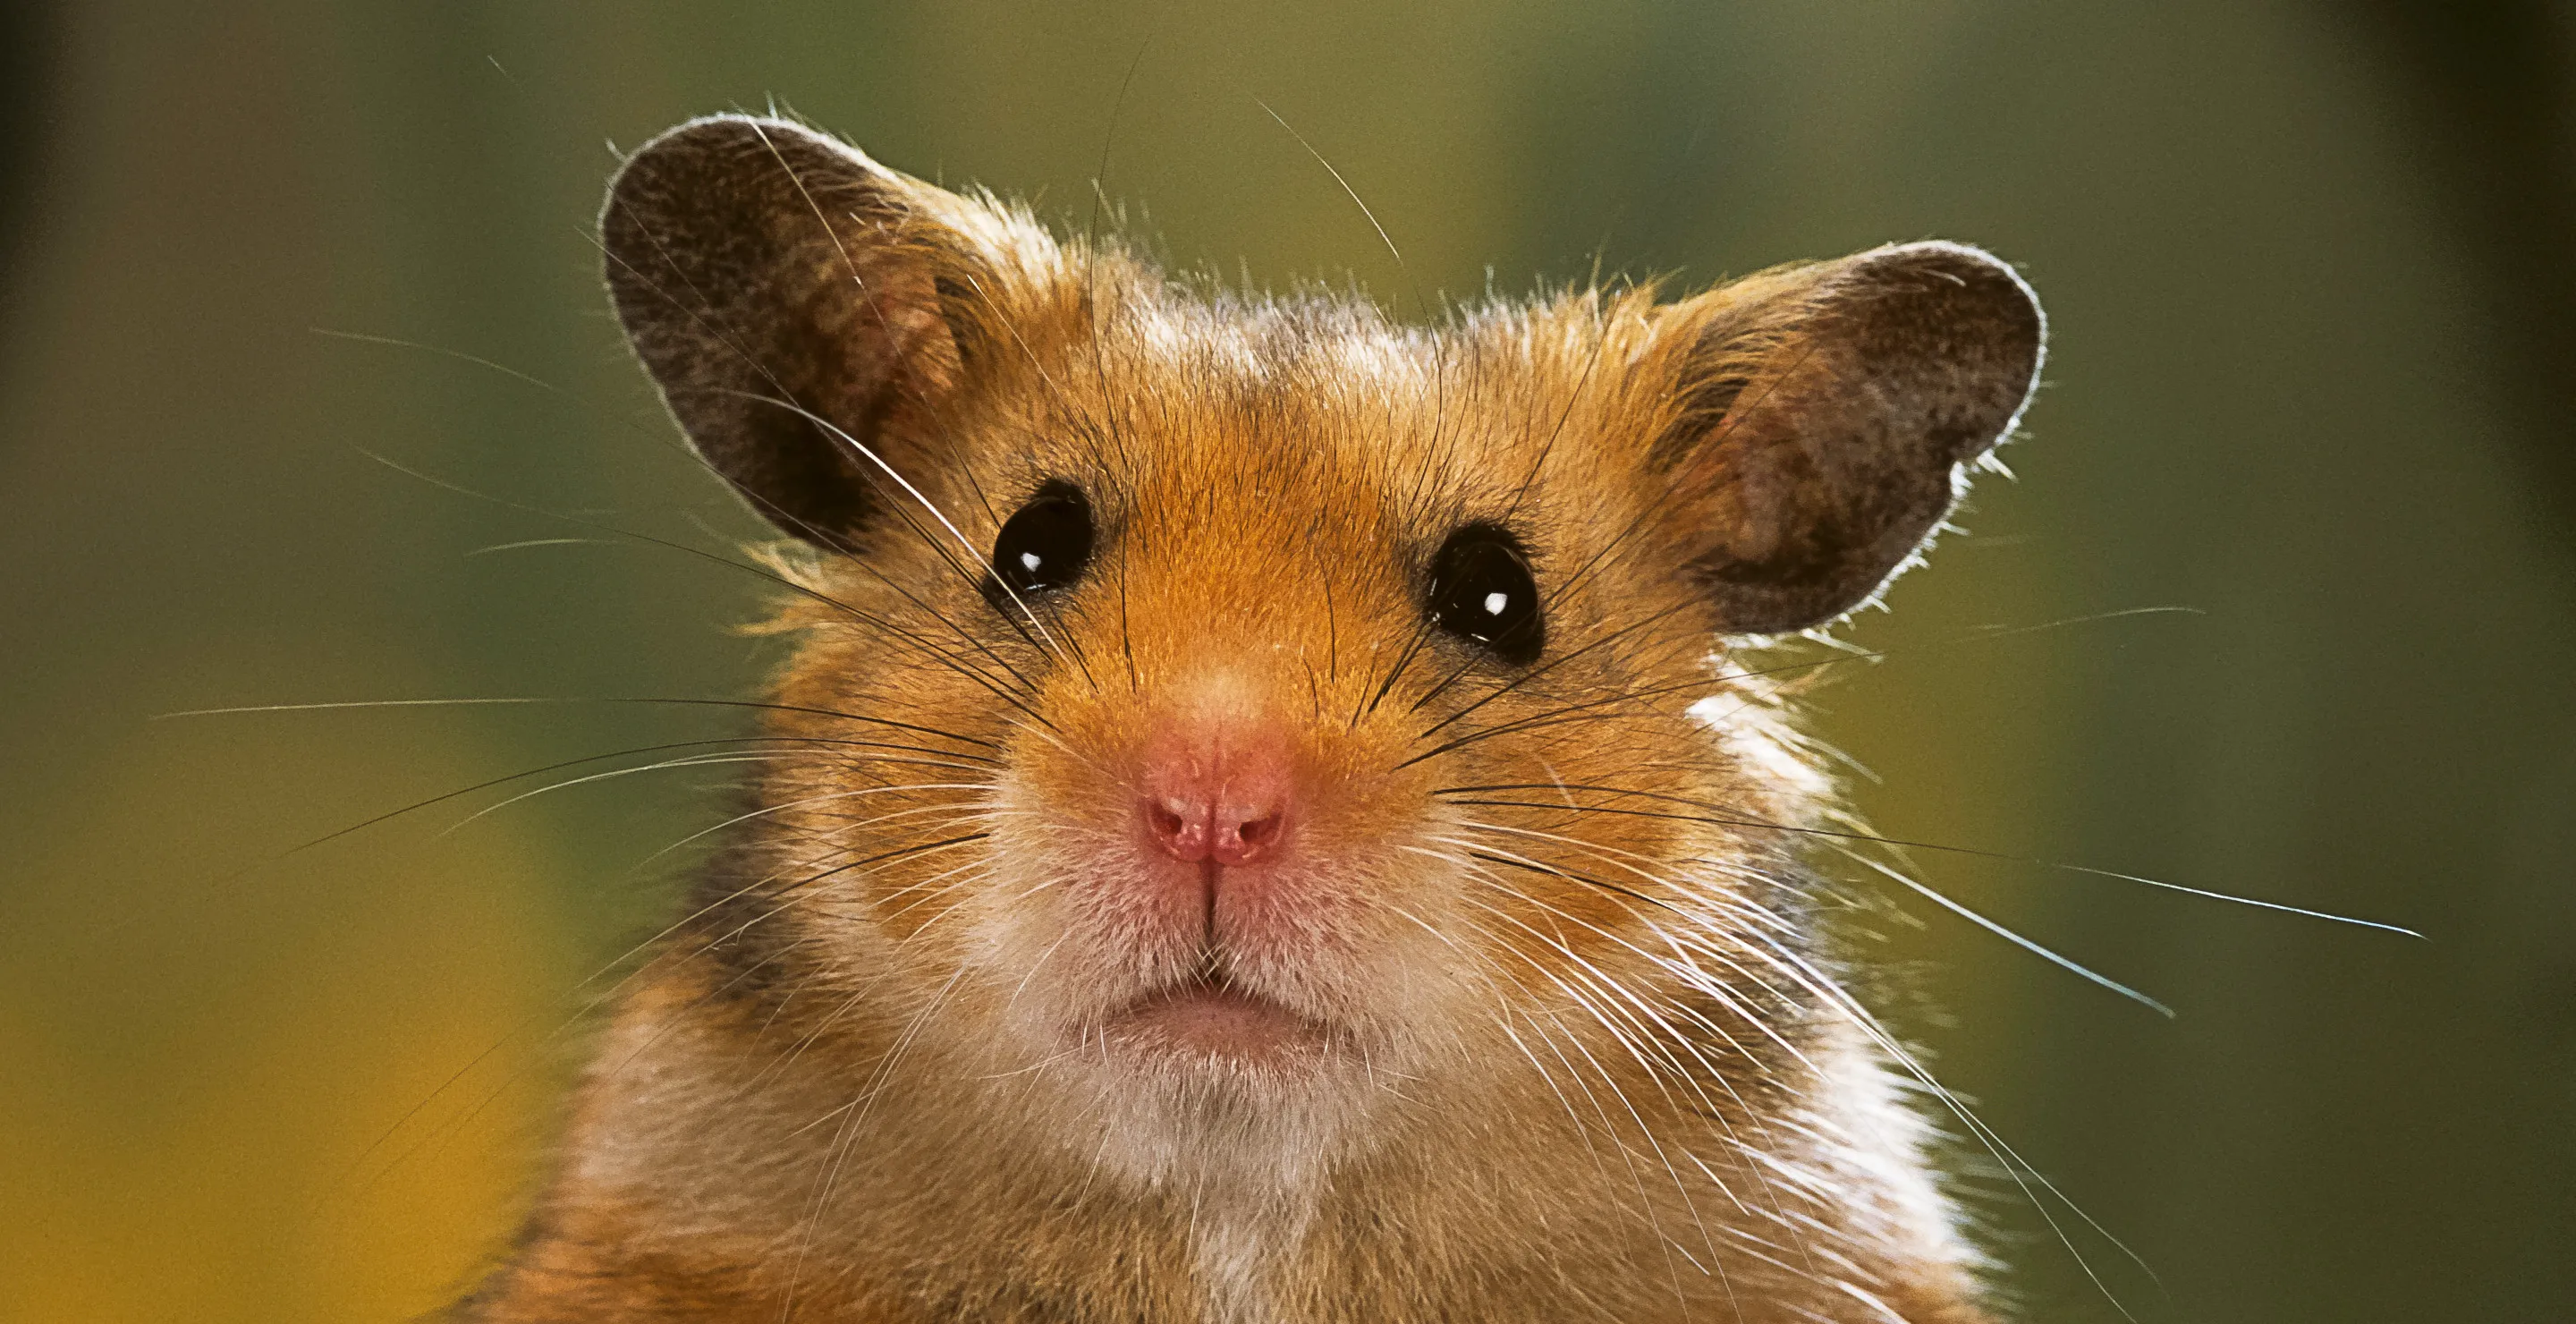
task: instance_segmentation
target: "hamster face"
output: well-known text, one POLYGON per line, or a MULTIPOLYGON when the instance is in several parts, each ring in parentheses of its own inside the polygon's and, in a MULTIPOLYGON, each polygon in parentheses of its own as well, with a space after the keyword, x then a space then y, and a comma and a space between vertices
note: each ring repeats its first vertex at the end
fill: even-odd
POLYGON ((1272 1179, 1305 1177, 1402 1129, 1364 1124, 1463 1097, 1544 1109, 1596 1107, 1573 1081, 1621 1062, 1754 1092, 1792 1088, 1811 1023, 1839 1000, 1813 938, 1795 848, 1827 789, 1774 707, 1769 678, 1729 660, 1722 637, 1806 629, 1870 599, 1940 522, 1970 465, 2010 428, 2038 366, 2039 314, 2016 277, 1974 250, 1924 244, 1766 275, 1678 304, 1636 290, 1495 307, 1419 331, 1342 300, 1252 300, 1180 289, 1121 253, 1051 239, 1020 214, 906 180, 792 124, 724 118, 683 127, 631 161, 605 218, 612 286, 636 346, 707 462, 802 546, 778 559, 798 588, 775 624, 797 640, 775 695, 773 757, 700 924, 742 996, 764 998, 812 1040, 875 1034, 877 1064, 971 1083, 998 1115, 1145 1178, 1239 1158, 1272 1179))
POLYGON ((783 700, 802 707, 885 716, 972 737, 987 762, 934 775, 842 758, 782 770, 764 798, 812 849, 798 864, 831 871, 791 913, 841 984, 893 965, 913 992, 943 998, 922 1029, 983 1044, 1001 1070, 1059 1078, 1092 1111, 1125 1115, 1144 1100, 1167 1130, 1191 1106, 1365 1110, 1404 1080, 1546 1052, 1568 1016, 1705 1015, 1740 1040, 1761 1040, 1750 983, 1690 1009, 1628 1006, 1619 990, 1673 1002, 1674 922, 1781 984, 1783 956, 1751 938, 1796 929, 1780 842, 1690 820, 1698 804, 1757 821, 1794 822, 1806 782, 1755 692, 1710 724, 1690 709, 1718 692, 1709 607, 1667 563, 1643 491, 1598 480, 1637 465, 1565 388, 1602 349, 1591 308, 1560 311, 1578 332, 1499 319, 1460 342, 1404 337, 1367 319, 1318 309, 1265 310, 1246 323, 1148 301, 1111 308, 1016 367, 1027 379, 960 411, 965 462, 922 489, 941 514, 879 533, 853 563, 822 561, 814 600, 795 611, 805 643, 783 700), (1442 551, 1461 538, 1499 550, 1502 573, 1463 590, 1530 613, 1544 644, 1527 660, 1442 620, 1442 551), (1080 504, 1088 554, 1045 587, 995 593, 1021 512, 1080 504), (1514 340, 1535 332, 1558 340, 1557 381, 1536 380, 1514 340), (895 662, 927 646, 945 663, 895 662))

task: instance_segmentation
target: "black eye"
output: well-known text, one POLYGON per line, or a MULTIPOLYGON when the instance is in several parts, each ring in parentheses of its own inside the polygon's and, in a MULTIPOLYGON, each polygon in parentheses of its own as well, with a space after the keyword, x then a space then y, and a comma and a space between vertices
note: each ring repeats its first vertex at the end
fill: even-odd
POLYGON ((1493 525, 1475 524, 1453 532, 1433 558, 1428 609, 1435 622, 1450 633, 1484 647, 1503 660, 1520 666, 1535 661, 1542 650, 1544 634, 1537 589, 1520 544, 1506 531, 1493 525))
POLYGON ((1067 588, 1079 578, 1091 556, 1095 532, 1089 503, 1081 491, 1066 482, 1051 482, 1006 521, 996 537, 991 558, 993 580, 985 589, 997 607, 1008 611, 1012 595, 1026 603, 1039 596, 1067 588))

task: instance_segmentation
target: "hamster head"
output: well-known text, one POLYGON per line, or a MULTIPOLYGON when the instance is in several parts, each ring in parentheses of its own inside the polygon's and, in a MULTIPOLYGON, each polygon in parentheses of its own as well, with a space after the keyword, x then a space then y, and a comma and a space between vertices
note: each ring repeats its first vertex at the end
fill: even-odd
POLYGON ((1762 678, 1727 660, 1723 641, 1816 628, 1871 600, 1915 555, 2026 401, 2041 358, 2042 316, 2019 278, 1979 250, 1925 242, 1769 272, 1675 303, 1641 290, 1577 291, 1411 329, 1351 299, 1262 299, 1182 287, 1115 247, 1053 237, 1017 209, 910 180, 796 124, 726 116, 679 127, 626 163, 602 219, 608 276, 623 325, 700 457, 794 542, 778 558, 797 587, 777 622, 794 636, 752 809, 699 925, 737 996, 765 999, 819 1044, 850 1043, 869 1072, 940 1083, 994 1136, 1025 1130, 1145 1178, 1235 1155, 1292 1179, 1467 1106, 1484 1126, 1566 1106, 1567 1076, 1697 1061, 1742 1095, 1797 1087, 1801 1040, 1839 1004, 1807 913, 1795 831, 1816 821, 1826 792, 1762 678))

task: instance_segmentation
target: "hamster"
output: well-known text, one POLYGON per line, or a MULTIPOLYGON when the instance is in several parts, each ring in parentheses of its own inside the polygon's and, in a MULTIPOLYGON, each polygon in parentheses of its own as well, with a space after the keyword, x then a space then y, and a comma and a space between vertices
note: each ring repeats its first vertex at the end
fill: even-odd
POLYGON ((601 219, 607 283, 630 342, 699 457, 783 534, 776 628, 795 643, 766 700, 761 772, 680 922, 615 1014, 575 1100, 559 1165, 508 1259, 452 1311, 458 1321, 1664 1321, 1980 1321, 1979 1258, 1955 1232, 1897 1050, 1846 992, 1800 840, 1835 810, 1834 788, 1744 646, 1839 620, 1911 564, 2028 401, 2043 356, 2044 317, 2015 271, 1974 247, 1918 242, 1772 270, 1675 302, 1646 289, 1581 289, 1406 327, 1349 298, 1255 296, 1181 285, 1113 243, 1050 235, 1022 209, 915 181, 796 123, 726 115, 676 127, 623 163, 601 219))

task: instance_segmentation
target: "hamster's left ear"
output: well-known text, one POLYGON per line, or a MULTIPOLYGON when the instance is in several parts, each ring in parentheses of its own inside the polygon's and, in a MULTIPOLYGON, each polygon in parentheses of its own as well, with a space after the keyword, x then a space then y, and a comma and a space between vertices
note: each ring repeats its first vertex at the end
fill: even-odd
POLYGON ((1758 275, 1665 310, 1681 346, 1673 372, 1676 413, 1648 452, 1650 495, 1688 553, 1688 572, 1714 597, 1722 632, 1772 635, 1822 625, 1870 601, 1931 536, 1967 486, 1967 469, 2011 431, 2033 390, 2043 355, 2045 321, 2033 292, 2007 265, 1979 249, 1948 243, 1915 243, 1758 275))

